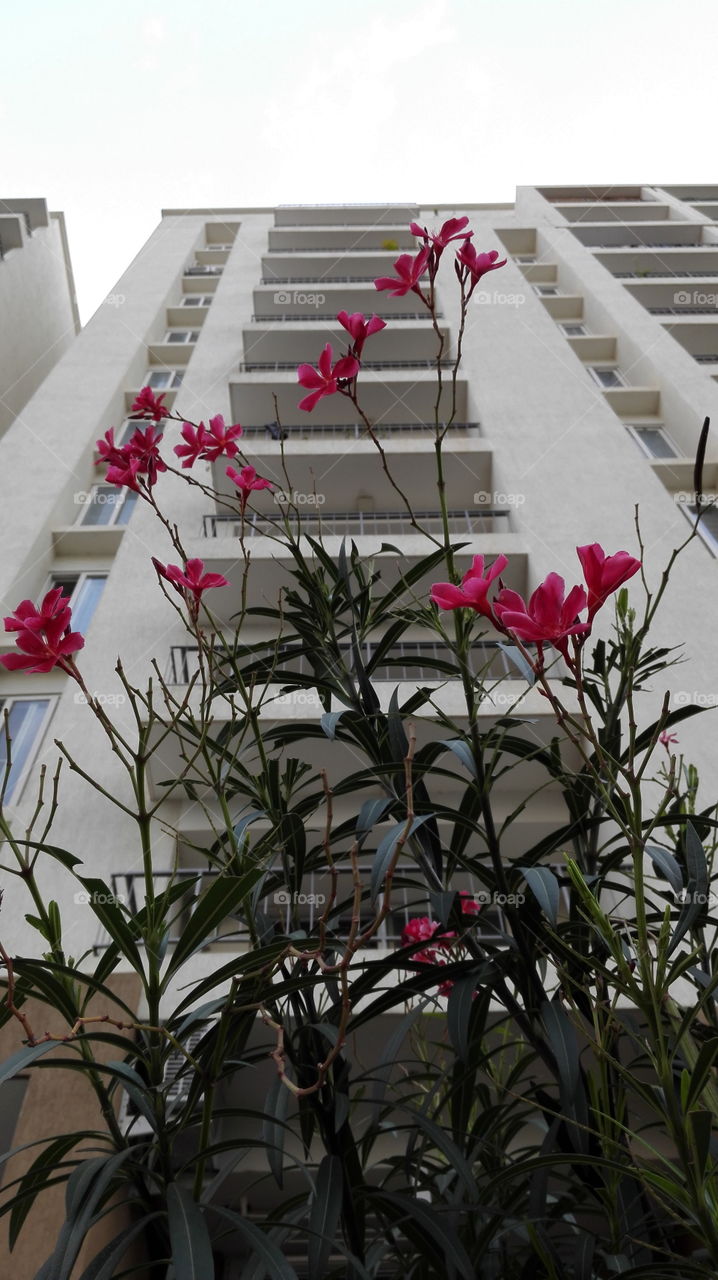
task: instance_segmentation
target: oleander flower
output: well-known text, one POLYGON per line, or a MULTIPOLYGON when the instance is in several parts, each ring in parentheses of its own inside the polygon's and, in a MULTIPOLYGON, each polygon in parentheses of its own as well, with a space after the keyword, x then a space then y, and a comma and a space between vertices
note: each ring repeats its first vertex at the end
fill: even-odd
POLYGON ((473 558, 472 566, 463 577, 460 586, 449 583, 434 584, 431 590, 431 600, 444 610, 468 607, 493 621, 492 609, 488 599, 488 592, 491 585, 505 569, 508 563, 507 557, 500 554, 488 569, 484 571, 484 556, 478 555, 473 558))
POLYGON ((466 238, 461 248, 457 250, 455 266, 457 275, 462 284, 469 282, 467 298, 471 296, 480 279, 489 272, 500 268, 506 265, 507 259, 499 260, 498 251, 494 250, 487 252, 477 252, 470 239, 466 238))
POLYGON ((22 601, 13 614, 4 619, 5 631, 16 633, 16 644, 19 652, 0 656, 0 664, 8 671, 24 670, 30 673, 46 673, 57 667, 78 678, 72 655, 84 647, 84 637, 78 632, 70 631, 71 613, 68 597, 63 596, 62 587, 56 587, 46 594, 38 610, 30 599, 22 601))
POLYGON ((415 292, 425 301, 420 282, 428 267, 431 252, 428 247, 424 247, 414 256, 407 253, 401 255, 394 263, 395 277, 381 277, 374 280, 375 288, 380 291, 385 290, 390 290, 391 296, 404 296, 411 291, 415 292))
POLYGON ((607 557, 600 544, 595 543, 576 548, 583 569, 585 582, 588 589, 588 618, 591 622, 595 614, 603 605, 609 596, 641 568, 641 562, 625 551, 620 551, 607 557))
POLYGON ((353 339, 351 354, 359 360, 364 346, 368 337, 386 327, 386 322, 374 313, 368 321, 362 313, 353 313, 349 315, 345 310, 337 314, 337 319, 353 339))
POLYGON ((591 622, 581 622, 578 616, 587 606, 587 597, 583 586, 574 586, 566 597, 564 580, 557 573, 550 573, 533 593, 527 605, 518 593, 504 587, 494 602, 494 614, 502 628, 512 633, 522 640, 537 644, 541 661, 543 644, 551 644, 568 659, 568 641, 571 636, 586 636, 591 630, 591 622))
POLYGON ((319 358, 317 367, 304 363, 298 366, 297 373, 299 385, 311 390, 311 394, 303 398, 298 405, 300 410, 310 412, 322 397, 334 394, 341 390, 340 383, 349 381, 357 376, 360 368, 359 361, 353 356, 340 357, 332 366, 332 344, 326 344, 319 358))
POLYGON ((169 409, 162 404, 166 393, 156 395, 149 386, 144 386, 139 393, 132 404, 130 414, 130 418, 151 418, 156 422, 169 415, 169 409))
POLYGON ((185 562, 184 570, 178 565, 170 564, 165 566, 153 556, 152 562, 159 576, 169 582, 185 600, 193 617, 197 617, 202 595, 206 590, 228 586, 228 580, 218 573, 206 572, 204 563, 201 559, 193 558, 185 562))
POLYGON ((244 433, 240 424, 225 426, 223 415, 219 414, 209 419, 208 426, 201 422, 196 426, 188 422, 183 423, 181 433, 184 443, 174 447, 175 454, 183 459, 182 468, 190 468, 198 459, 212 462, 222 455, 233 459, 239 451, 234 441, 244 433))

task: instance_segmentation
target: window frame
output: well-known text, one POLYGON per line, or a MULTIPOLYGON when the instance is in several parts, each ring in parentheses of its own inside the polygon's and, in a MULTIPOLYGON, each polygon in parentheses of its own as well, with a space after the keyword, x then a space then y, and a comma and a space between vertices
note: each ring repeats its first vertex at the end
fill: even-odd
POLYGON ((645 456, 654 461, 671 458, 678 458, 680 455, 673 440, 663 426, 625 422, 624 425, 627 431, 636 442, 641 451, 645 456), (651 452, 641 440, 641 436, 650 431, 659 434, 672 452, 666 455, 661 455, 651 452))
POLYGON ((538 297, 551 297, 560 296, 560 292, 557 285, 541 284, 533 284, 533 288, 538 297))
POLYGON ((192 306, 199 307, 210 306, 213 299, 211 295, 206 295, 184 294, 179 306, 188 307, 192 306))
MULTIPOLYGON (((177 390, 182 386, 185 369, 165 368, 158 366, 154 366, 149 368, 141 385, 150 387, 150 389, 156 392, 167 392, 177 390), (163 385, 153 381, 153 379, 166 376, 170 379, 169 383, 163 385)), ((141 421, 138 425, 142 425, 141 421)))
POLYGON ((105 481, 98 481, 93 483, 88 491, 89 502, 84 503, 74 523, 75 527, 97 530, 117 526, 126 528, 137 501, 138 495, 125 486, 109 484, 105 481), (121 500, 106 504, 113 508, 112 518, 107 521, 96 523, 92 523, 83 519, 94 501, 93 494, 103 489, 114 490, 121 500), (123 521, 118 520, 121 512, 129 501, 130 505, 130 513, 127 520, 123 521))
MULTIPOLYGON (((106 584, 109 579, 109 570, 105 569, 101 570, 69 570, 64 573, 56 568, 50 575, 48 582, 45 588, 45 593, 62 584, 59 579, 69 580, 75 576, 77 580, 69 597, 69 605, 73 613, 77 605, 77 594, 86 581, 97 578, 103 580, 106 584)), ((85 630, 80 633, 86 638, 86 634, 94 619, 96 608, 94 609, 85 630)), ((72 623, 73 629, 75 624, 73 617, 72 623)))
POLYGON ((572 337, 589 336, 588 331, 584 322, 568 321, 563 321, 559 323, 559 328, 565 337, 572 337), (577 333, 569 333, 568 329, 577 329, 581 331, 577 333))
POLYGON ((164 343, 178 346, 183 345, 193 345, 198 341, 200 334, 200 329, 192 328, 185 329, 178 326, 174 326, 167 329, 163 341, 164 343), (180 335, 173 338, 172 335, 180 335))
MULTIPOLYGON (((718 527, 714 533, 706 524, 704 519, 698 525, 697 533, 706 548, 714 558, 718 558, 718 527)), ((695 504, 690 504, 684 501, 677 502, 677 504, 690 524, 694 524, 696 515, 695 504)), ((717 516, 718 514, 718 508, 714 507, 712 509, 717 516)))
POLYGON ((595 384, 602 390, 613 390, 628 386, 625 376, 620 369, 609 364, 599 365, 587 364, 586 367, 595 384), (602 382, 599 376, 600 373, 611 373, 617 380, 614 384, 608 384, 602 382))
MULTIPOLYGON (((37 731, 17 778, 9 784, 4 799, 14 804, 18 803, 52 716, 58 700, 57 694, 0 694, 0 717, 4 716, 5 709, 11 710, 12 706, 19 703, 47 703, 37 731)), ((0 734, 4 735, 4 720, 0 720, 0 734)), ((0 787, 2 784, 2 777, 0 777, 0 787)))

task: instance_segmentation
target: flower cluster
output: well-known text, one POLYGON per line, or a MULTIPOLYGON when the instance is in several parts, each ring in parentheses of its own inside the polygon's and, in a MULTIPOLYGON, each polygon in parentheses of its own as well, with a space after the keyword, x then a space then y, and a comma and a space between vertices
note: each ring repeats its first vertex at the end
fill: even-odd
POLYGON ((553 572, 535 589, 527 604, 519 593, 503 586, 500 576, 508 563, 506 556, 499 556, 486 571, 483 556, 476 556, 459 586, 451 583, 435 584, 431 591, 431 599, 443 610, 470 608, 491 621, 497 629, 538 647, 537 669, 543 665, 543 645, 551 644, 569 661, 569 642, 573 636, 580 645, 590 633, 594 616, 611 594, 640 569, 641 563, 624 550, 607 557, 599 543, 576 548, 584 573, 585 586, 574 586, 566 596, 564 579, 553 572), (500 588, 493 601, 489 601, 488 591, 497 578, 500 588), (581 620, 580 616, 585 610, 588 618, 581 620))
POLYGON ((30 673, 46 673, 57 667, 78 678, 72 655, 85 646, 84 638, 80 633, 70 631, 71 609, 61 587, 56 587, 46 594, 38 610, 30 600, 21 601, 13 614, 4 619, 6 632, 16 632, 16 643, 20 652, 0 656, 0 664, 8 671, 24 670, 30 673))
POLYGON ((204 562, 196 557, 185 562, 184 570, 178 565, 162 565, 158 559, 152 556, 152 562, 159 577, 169 582, 185 600, 193 621, 197 619, 202 596, 204 591, 229 585, 228 580, 218 573, 206 572, 204 562))
POLYGON ((352 355, 340 357, 333 365, 332 361, 333 355, 331 344, 326 344, 319 358, 317 368, 307 363, 299 364, 297 371, 299 384, 312 392, 298 403, 299 409, 308 412, 314 409, 319 400, 326 396, 332 395, 344 389, 349 382, 357 376, 360 366, 358 359, 352 355))
POLYGON ((105 463, 109 466, 105 478, 108 483, 127 487, 139 493, 144 492, 140 481, 142 477, 145 489, 150 490, 156 482, 159 473, 168 470, 160 455, 158 446, 162 439, 162 434, 157 435, 155 424, 150 424, 144 429, 138 428, 127 443, 121 446, 116 445, 114 441, 114 429, 110 428, 103 439, 96 442, 99 455, 98 464, 105 463))
POLYGON ((218 414, 209 419, 208 426, 201 422, 197 425, 187 422, 183 422, 181 433, 184 443, 174 447, 174 452, 182 461, 183 468, 190 468, 198 460, 213 462, 220 456, 234 458, 239 451, 235 441, 244 433, 240 424, 226 426, 222 415, 218 414))
MULTIPOLYGON (((457 942, 457 932, 444 929, 439 922, 434 921, 429 917, 413 917, 404 927, 401 937, 402 947, 411 946, 420 942, 431 942, 430 946, 413 953, 412 960, 428 964, 446 964, 448 959, 447 954, 457 942)), ((478 914, 482 908, 465 889, 459 892, 461 903, 461 913, 465 916, 478 914)), ((448 980, 438 984, 439 994, 448 995, 454 985, 452 981, 448 980)))
POLYGON ((149 386, 144 386, 132 404, 130 414, 130 418, 152 418, 156 423, 169 415, 169 410, 163 403, 165 396, 164 392, 157 397, 149 386))

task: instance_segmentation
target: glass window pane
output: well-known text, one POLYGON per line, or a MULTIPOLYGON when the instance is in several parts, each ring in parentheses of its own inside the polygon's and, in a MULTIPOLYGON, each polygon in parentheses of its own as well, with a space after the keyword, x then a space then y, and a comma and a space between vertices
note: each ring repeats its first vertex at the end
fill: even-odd
MULTIPOLYGON (((11 766, 7 796, 10 798, 37 743, 39 733, 49 706, 49 699, 25 700, 12 700, 9 708, 8 725, 11 742, 11 766)), ((7 747, 3 722, 0 726, 0 777, 4 777, 4 772, 7 760, 7 747)))
POLYGON ((642 428, 636 431, 639 441, 649 456, 656 458, 671 458, 676 456, 675 451, 661 430, 657 428, 642 428))
POLYGON ((185 332, 177 331, 173 331, 168 333, 167 340, 170 343, 183 343, 189 340, 185 332))
POLYGON ((117 511, 116 524, 121 525, 127 525, 132 515, 139 497, 138 493, 129 489, 125 491, 124 499, 119 507, 117 511))
POLYGON ((170 384, 170 380, 172 376, 171 371, 161 370, 149 372, 147 383, 152 389, 158 389, 167 388, 170 384))
POLYGON ((78 631, 85 636, 106 583, 106 576, 95 575, 84 578, 75 593, 72 603, 72 630, 78 631))
POLYGON ((90 493, 90 500, 84 507, 81 521, 82 525, 99 526, 112 524, 115 514, 118 498, 121 502, 121 488, 111 485, 96 485, 90 493))

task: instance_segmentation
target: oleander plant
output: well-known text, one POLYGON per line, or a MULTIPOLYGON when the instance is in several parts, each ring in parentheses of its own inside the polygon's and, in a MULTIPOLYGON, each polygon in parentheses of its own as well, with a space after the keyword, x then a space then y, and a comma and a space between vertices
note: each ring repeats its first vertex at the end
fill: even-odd
MULTIPOLYGON (((382 343, 383 319, 339 312, 347 348, 297 368, 306 414, 328 395, 348 399, 424 553, 407 565, 390 546, 372 560, 307 521, 294 497, 291 448, 278 424, 286 501, 263 531, 290 553, 278 599, 254 605, 247 585, 260 569, 245 534, 257 494, 271 487, 245 450, 240 424, 188 422, 146 386, 132 407, 138 429, 121 445, 110 428, 97 445, 108 483, 132 489, 155 514, 167 551, 146 564, 198 656, 185 688, 167 682, 158 664, 143 687, 116 666, 134 730, 86 686, 80 635, 61 587, 19 604, 4 622, 17 647, 0 659, 7 670, 65 673, 100 726, 124 784, 113 793, 93 780, 92 762, 58 742, 58 770, 35 780, 37 804, 22 825, 0 804, 3 887, 20 884, 38 943, 33 955, 11 955, 1 941, 2 1023, 16 1026, 18 1050, 0 1066, 0 1082, 52 1068, 81 1073, 98 1104, 84 1131, 48 1133, 19 1176, 7 1151, 0 1207, 14 1245, 48 1188, 66 1185, 66 1221, 35 1280, 221 1280, 218 1258, 232 1247, 246 1280, 402 1277, 412 1280, 690 1280, 718 1275, 718 954, 710 909, 716 847, 716 804, 703 798, 695 768, 679 753, 678 725, 701 709, 670 703, 649 714, 651 685, 680 656, 650 639, 671 573, 701 521, 705 423, 696 462, 697 518, 665 568, 647 562, 637 516, 635 550, 578 545, 573 586, 552 571, 527 600, 505 583, 509 558, 468 557, 451 526, 442 446, 456 414, 456 381, 465 327, 477 283, 503 265, 496 252, 477 252, 467 218, 452 218, 436 232, 412 223, 418 244, 376 288, 416 296, 436 331, 435 486, 442 527, 426 527, 361 401, 364 345, 382 343), (134 832, 144 892, 128 903, 51 833, 68 767, 80 773, 96 807, 119 806, 134 832), (168 472, 197 487, 237 519, 241 605, 229 629, 212 612, 229 582, 187 554, 162 489, 168 472), (103 950, 72 957, 58 904, 43 898, 38 871, 47 859, 59 864, 108 938, 103 950), (163 806, 184 795, 199 806, 212 837, 198 853, 208 874, 167 865, 163 806), (461 317, 453 355, 436 316, 439 272, 454 276, 461 317), (435 643, 412 680, 376 676, 407 661, 392 655, 419 631, 435 643), (561 822, 528 845, 524 818, 545 795, 560 797, 561 822), (170 741, 179 763, 155 795, 148 779, 170 741), (224 463, 232 497, 199 479, 198 462, 224 463), (133 1010, 110 984, 116 973, 136 975, 142 1000, 133 1010), (28 1004, 51 1007, 67 1027, 61 1035, 41 1031, 28 1004), (194 962, 225 935, 239 940, 198 971, 194 962), (272 717, 277 700, 311 708, 305 716, 272 717), (242 1169, 255 1170, 241 1198, 227 1192, 242 1169), (548 732, 523 707, 541 698, 548 732), (513 690, 510 704, 491 701, 500 679, 513 690), (496 652, 512 667, 511 681, 497 675, 496 652), (102 1248, 90 1248, 97 1224, 105 1226, 102 1248), (255 640, 259 620, 273 639, 255 640)), ((6 720, 6 778, 13 757, 6 720)))

